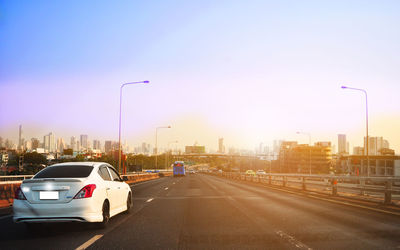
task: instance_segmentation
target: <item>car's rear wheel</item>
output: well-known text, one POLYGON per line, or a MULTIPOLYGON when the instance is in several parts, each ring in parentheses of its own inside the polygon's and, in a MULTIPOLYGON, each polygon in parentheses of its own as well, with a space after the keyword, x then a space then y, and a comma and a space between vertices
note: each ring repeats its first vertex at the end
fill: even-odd
POLYGON ((127 210, 124 212, 129 213, 130 213, 130 211, 132 207, 132 200, 131 193, 128 193, 127 202, 127 210))
POLYGON ((40 223, 25 223, 26 229, 30 232, 36 232, 40 230, 41 230, 42 226, 42 224, 40 223))
POLYGON ((107 225, 109 221, 110 217, 109 206, 109 204, 106 200, 103 204, 102 209, 102 213, 103 221, 98 223, 98 225, 97 223, 98 228, 105 228, 107 225))

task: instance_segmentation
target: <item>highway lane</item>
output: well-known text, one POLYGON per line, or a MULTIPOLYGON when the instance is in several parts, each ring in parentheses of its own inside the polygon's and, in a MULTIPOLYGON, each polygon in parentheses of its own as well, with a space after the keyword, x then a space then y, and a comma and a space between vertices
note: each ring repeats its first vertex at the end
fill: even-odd
POLYGON ((400 247, 400 217, 306 197, 217 177, 199 174, 195 174, 180 178, 168 177, 140 184, 134 187, 134 205, 132 213, 120 215, 112 219, 109 226, 103 230, 97 230, 86 224, 69 224, 51 225, 38 232, 31 234, 26 231, 23 225, 13 224, 10 218, 0 219, 0 249, 26 249, 34 247, 45 249, 74 249, 81 245, 92 249, 151 249, 155 248, 182 249, 258 248, 269 249, 381 249, 395 249, 400 247))
POLYGON ((351 249, 369 249, 398 248, 400 245, 400 218, 368 210, 347 206, 332 203, 321 200, 290 194, 282 195, 282 192, 262 187, 257 187, 223 179, 215 177, 211 177, 213 185, 220 191, 231 197, 235 201, 231 204, 238 204, 243 207, 258 219, 259 223, 269 225, 277 232, 282 231, 310 247, 316 249, 340 249, 344 248, 351 249), (234 193, 229 186, 236 188, 234 193), (252 194, 255 198, 249 198, 252 194))
POLYGON ((139 197, 150 196, 156 196, 164 186, 173 181, 173 178, 162 178, 132 185, 133 193, 136 198, 134 202, 134 205, 130 214, 121 214, 116 216, 111 219, 107 229, 97 229, 92 225, 84 223, 62 223, 50 224, 33 233, 27 231, 24 224, 14 224, 10 216, 0 217, 0 249, 30 249, 34 248, 47 249, 75 249, 96 235, 101 235, 106 233, 119 225, 129 217, 135 216, 135 214, 146 206, 146 200, 139 197))
POLYGON ((177 249, 194 248, 198 249, 211 248, 238 248, 303 249, 309 248, 318 249, 375 249, 390 248, 394 249, 400 247, 400 217, 393 216, 353 207, 346 206, 266 188, 253 186, 217 177, 196 174, 183 178, 176 178, 177 182, 153 198, 149 205, 129 220, 91 245, 91 249, 126 248, 170 248, 177 249))

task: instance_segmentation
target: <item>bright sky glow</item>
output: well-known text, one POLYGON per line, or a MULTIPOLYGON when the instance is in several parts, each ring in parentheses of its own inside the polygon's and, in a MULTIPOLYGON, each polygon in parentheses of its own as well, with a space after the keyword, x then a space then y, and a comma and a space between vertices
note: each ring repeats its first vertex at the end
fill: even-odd
POLYGON ((362 146, 365 129, 365 99, 361 92, 340 89, 341 85, 367 89, 369 98, 370 136, 383 136, 399 154, 400 150, 400 14, 400 1, 278 1, 23 1, 0 2, 0 136, 17 141, 19 124, 23 125, 25 138, 38 137, 41 141, 44 134, 51 132, 69 142, 71 135, 88 134, 90 139, 118 140, 119 86, 126 82, 149 80, 151 84, 126 86, 123 95, 123 139, 133 146, 145 141, 154 144, 156 126, 172 125, 172 129, 160 131, 159 140, 161 147, 165 147, 169 141, 179 140, 178 146, 191 145, 195 142, 216 149, 219 137, 224 137, 226 146, 254 149, 259 143, 270 144, 275 139, 295 140, 308 144, 308 136, 296 135, 296 131, 311 132, 313 142, 330 140, 337 145, 337 133, 346 134, 351 146, 362 146))

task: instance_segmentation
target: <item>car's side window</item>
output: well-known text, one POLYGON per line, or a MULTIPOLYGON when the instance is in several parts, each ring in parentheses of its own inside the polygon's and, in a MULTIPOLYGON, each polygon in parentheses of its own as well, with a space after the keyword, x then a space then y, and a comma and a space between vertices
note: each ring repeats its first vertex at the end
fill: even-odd
POLYGON ((105 180, 107 181, 111 181, 112 180, 108 171, 106 167, 103 166, 99 168, 98 172, 101 177, 105 180))
POLYGON ((108 168, 110 171, 112 178, 113 181, 121 181, 120 177, 119 176, 113 168, 108 168))

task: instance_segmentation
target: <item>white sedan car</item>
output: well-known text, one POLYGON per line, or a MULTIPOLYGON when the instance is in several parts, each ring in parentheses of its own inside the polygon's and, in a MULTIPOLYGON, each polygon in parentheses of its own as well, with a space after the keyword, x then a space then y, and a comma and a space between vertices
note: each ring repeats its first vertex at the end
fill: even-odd
POLYGON ((28 227, 33 227, 35 223, 50 222, 98 222, 99 227, 104 227, 112 216, 125 211, 129 212, 132 205, 131 187, 122 180, 115 169, 110 164, 99 162, 72 162, 57 164, 47 167, 36 174, 32 179, 24 180, 16 192, 13 207, 13 220, 18 223, 26 223, 28 227))

